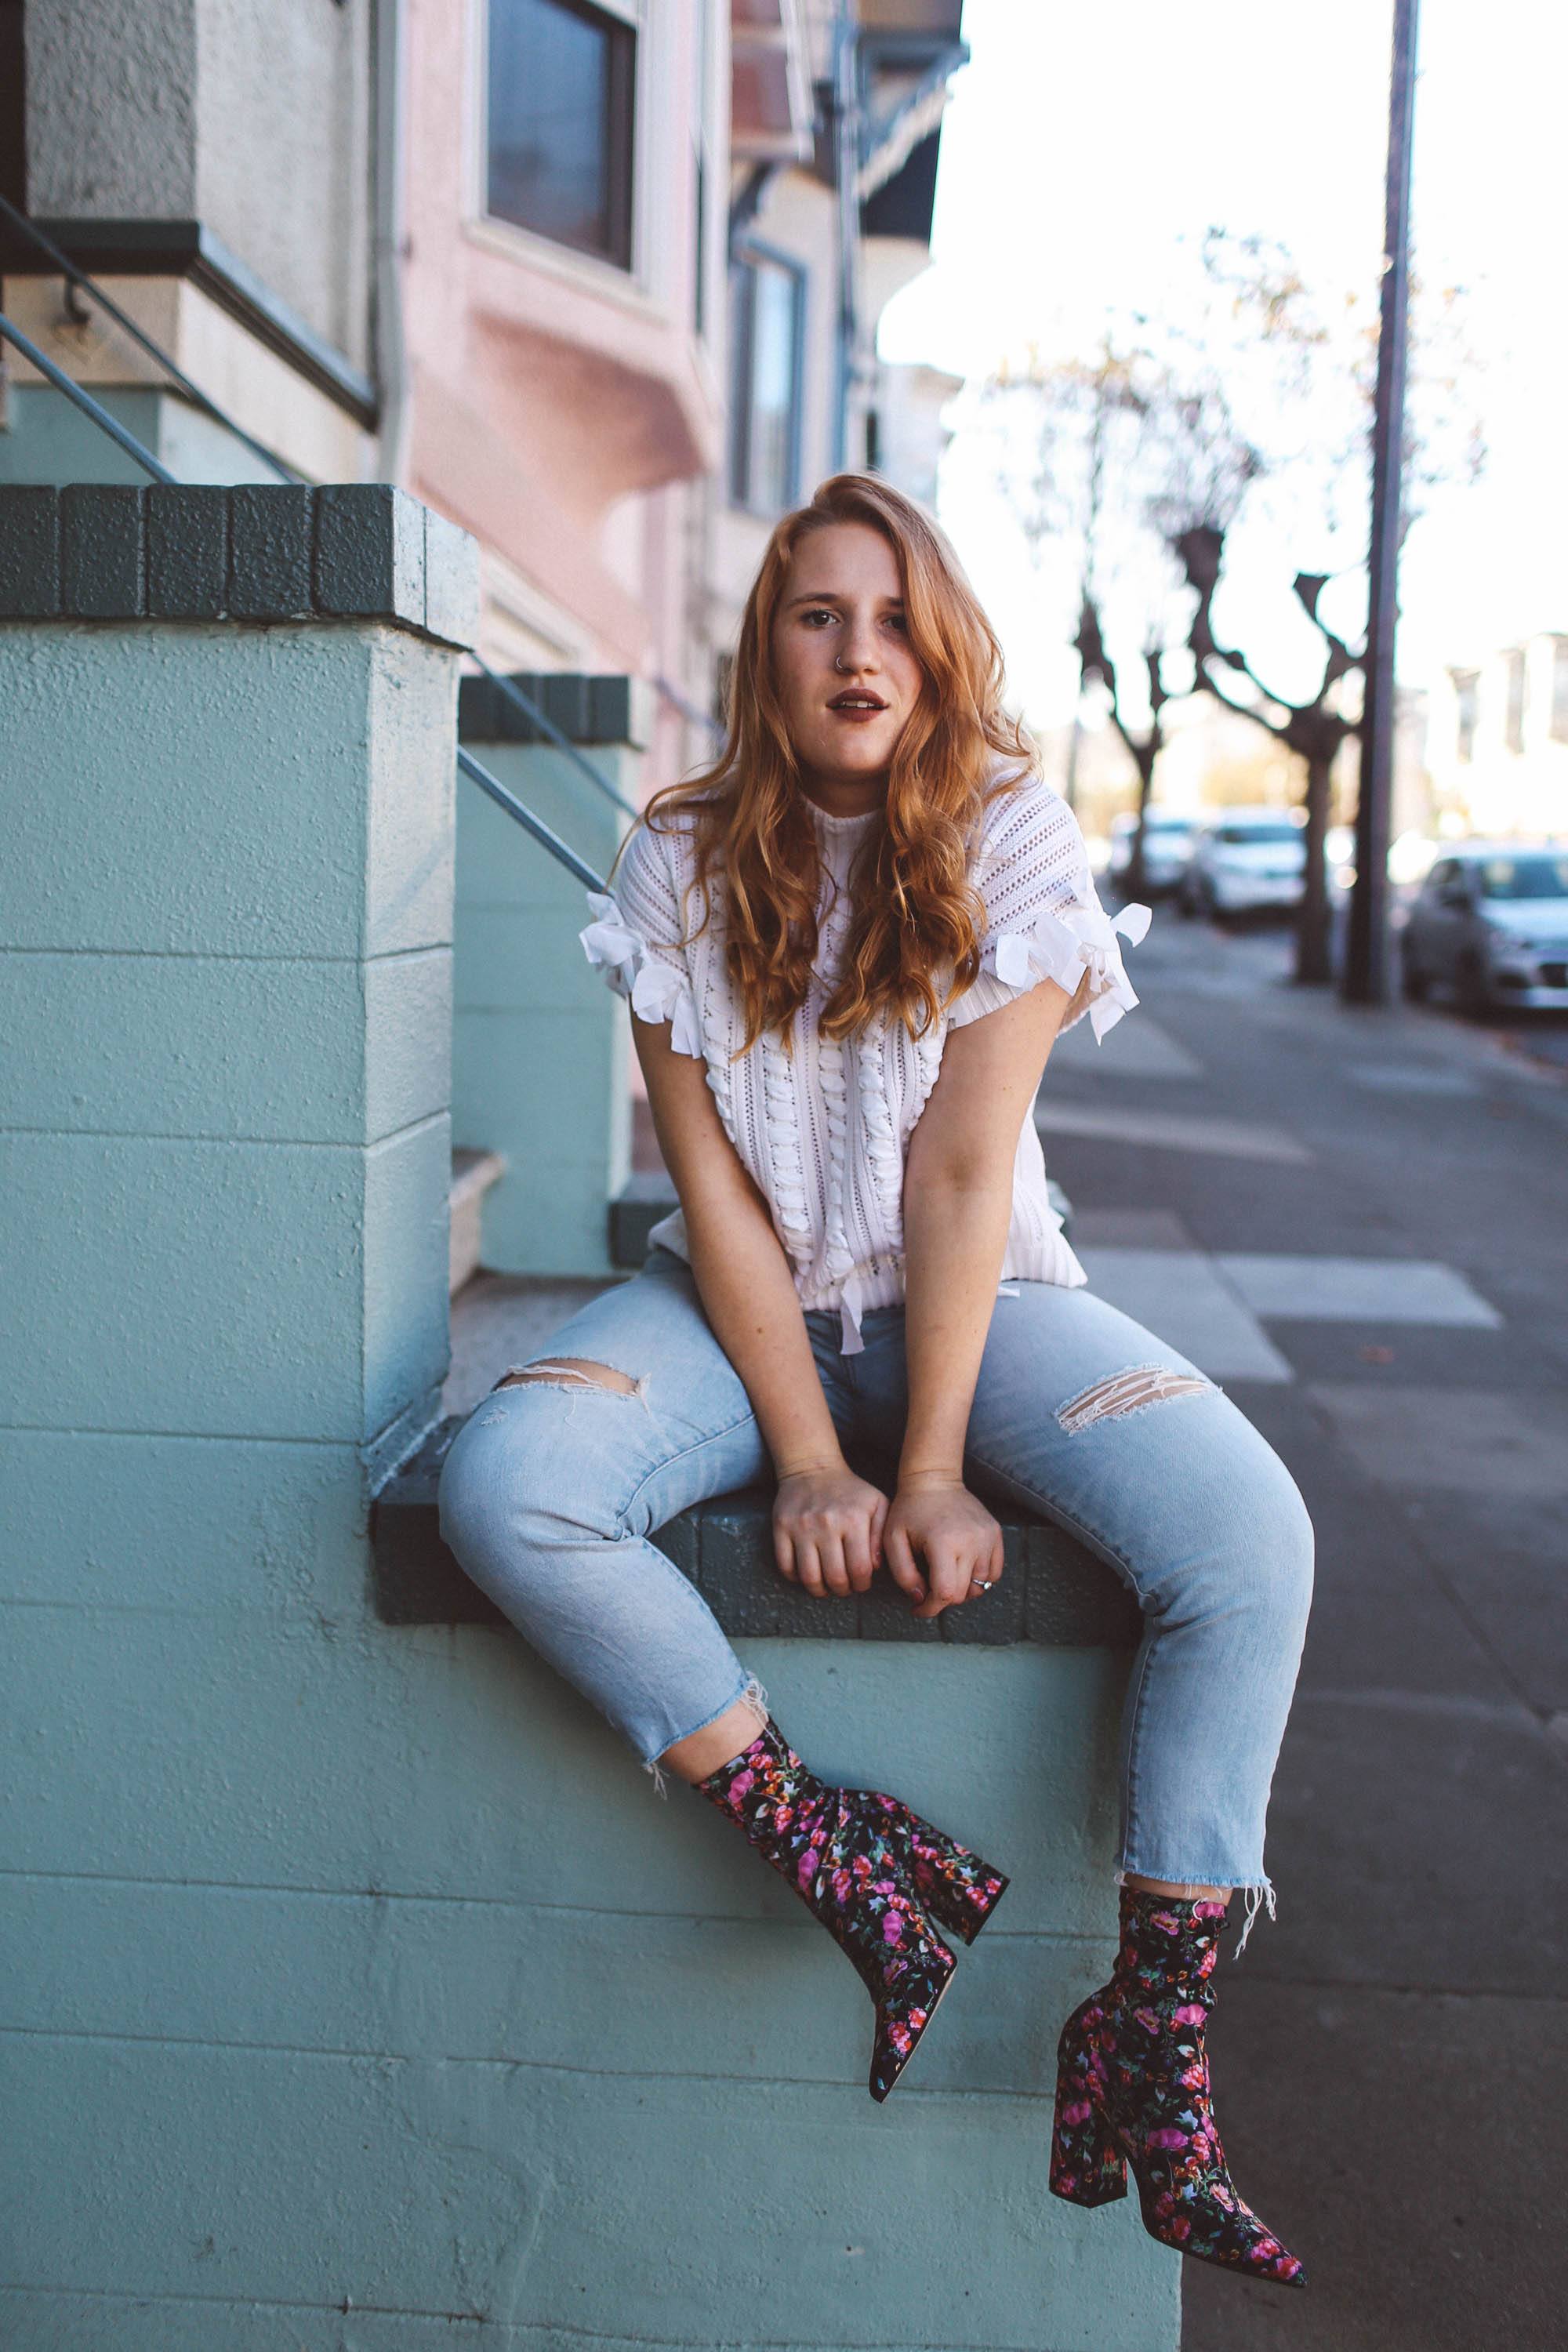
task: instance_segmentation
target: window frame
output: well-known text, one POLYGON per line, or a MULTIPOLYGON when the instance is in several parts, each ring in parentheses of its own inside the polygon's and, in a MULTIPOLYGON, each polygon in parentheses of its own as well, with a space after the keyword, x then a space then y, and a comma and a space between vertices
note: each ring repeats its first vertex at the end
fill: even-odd
POLYGON ((608 21, 629 37, 630 63, 623 91, 627 138, 609 157, 613 185, 618 175, 625 224, 623 261, 512 220, 490 210, 490 39, 493 0, 471 0, 470 135, 466 142, 469 162, 469 223, 481 236, 530 261, 599 289, 646 299, 644 243, 645 190, 650 35, 640 0, 549 0, 549 4, 584 21, 608 21))
POLYGON ((750 235, 737 242, 731 256, 729 284, 732 345, 729 365, 730 427, 726 455, 726 495, 731 509, 772 521, 800 501, 804 456, 804 420, 809 269, 800 257, 750 235), (791 280, 791 324, 792 342, 785 492, 780 506, 759 503, 752 478, 755 291, 760 267, 782 269, 791 280), (736 299, 737 279, 749 278, 752 293, 743 304, 736 299), (746 397, 739 397, 742 381, 746 397))

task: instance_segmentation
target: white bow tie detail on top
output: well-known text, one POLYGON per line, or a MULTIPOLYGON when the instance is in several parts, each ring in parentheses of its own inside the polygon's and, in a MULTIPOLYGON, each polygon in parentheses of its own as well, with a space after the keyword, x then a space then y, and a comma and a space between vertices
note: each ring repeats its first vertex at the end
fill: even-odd
POLYGON ((994 965, 997 978, 1010 985, 1026 988, 1038 980, 1050 978, 1074 995, 1085 971, 1093 974, 1097 992, 1089 1012, 1097 1043, 1139 1000, 1121 966, 1117 935, 1137 946, 1146 935, 1152 919, 1149 907, 1134 903, 1112 918, 1097 908, 1073 908, 1059 913, 1041 911, 1029 930, 1005 933, 994 942, 994 965))
POLYGON ((609 893, 588 892, 588 903, 596 919, 578 935, 592 965, 616 971, 635 1013, 647 1022, 670 1021, 672 1050, 700 1059, 704 1052, 690 985, 674 967, 647 956, 642 940, 625 922, 616 900, 609 893))

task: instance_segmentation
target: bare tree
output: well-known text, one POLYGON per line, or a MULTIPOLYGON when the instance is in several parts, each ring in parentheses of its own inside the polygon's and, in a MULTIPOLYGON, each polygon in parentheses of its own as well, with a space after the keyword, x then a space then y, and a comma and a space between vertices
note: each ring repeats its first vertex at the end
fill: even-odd
POLYGON ((1324 641, 1323 672, 1313 697, 1295 705, 1263 684, 1239 649, 1222 647, 1214 632, 1211 611, 1223 570, 1224 533, 1201 525, 1179 535, 1174 545, 1197 603, 1188 635, 1197 688, 1258 724, 1304 761, 1306 771, 1303 896, 1298 925, 1295 977, 1300 982, 1323 982, 1331 979, 1325 847, 1334 761, 1346 737, 1357 731, 1359 721, 1345 715, 1338 701, 1339 682, 1361 668, 1364 656, 1353 653, 1322 619, 1318 606, 1329 575, 1297 573, 1292 590, 1324 641), (1261 704, 1237 699, 1219 684, 1219 670, 1244 677, 1262 698, 1261 704))
MULTIPOLYGON (((1310 529, 1312 506, 1330 541, 1353 532, 1357 570, 1363 566, 1370 421, 1376 364, 1376 324, 1372 300, 1347 299, 1338 316, 1324 313, 1282 245, 1211 229, 1204 246, 1204 269, 1233 326, 1235 349, 1219 360, 1211 313, 1208 364, 1221 363, 1238 401, 1266 406, 1273 442, 1269 470, 1289 478, 1294 529, 1310 529)), ((1325 851, 1334 761, 1346 738, 1360 731, 1360 694, 1348 708, 1342 683, 1362 674, 1364 657, 1327 625, 1319 607, 1332 572, 1297 572, 1292 591, 1323 641, 1323 665, 1312 695, 1295 702, 1264 683, 1244 652, 1217 639, 1212 611, 1225 566, 1225 529, 1189 525, 1173 530, 1171 541, 1196 602, 1186 642, 1194 657, 1195 688, 1263 729, 1304 762, 1305 868, 1294 973, 1301 983, 1321 983, 1332 978, 1325 851), (1229 691, 1226 678, 1245 678, 1258 700, 1229 691)), ((1485 458, 1479 424, 1466 396, 1473 365, 1464 338, 1460 289, 1449 288, 1432 298, 1417 291, 1416 361, 1406 421, 1406 500, 1401 532, 1407 532, 1425 494, 1447 478, 1474 478, 1485 458)))
MULTIPOLYGON (((1023 370, 1003 368, 982 395, 1003 417, 1002 486, 1036 561, 1064 546, 1077 556, 1076 635, 1081 682, 1099 688, 1138 774, 1138 820, 1129 885, 1143 887, 1143 835, 1171 700, 1201 691, 1263 729, 1304 763, 1307 869, 1298 941, 1297 977, 1309 982, 1330 977, 1325 842, 1335 755, 1359 724, 1360 654, 1326 621, 1321 605, 1331 581, 1364 569, 1370 417, 1376 356, 1376 289, 1325 304, 1310 290, 1282 244, 1214 230, 1204 239, 1198 268, 1160 320, 1141 314, 1109 334, 1096 356, 1045 359, 1031 346, 1023 370), (1242 520, 1317 559, 1295 574, 1294 593, 1323 644, 1314 691, 1293 701, 1264 682, 1246 652, 1220 642, 1213 613, 1228 541, 1242 520)), ((1477 473, 1483 457, 1479 426, 1466 395, 1474 373, 1464 335, 1462 289, 1415 289, 1405 529, 1433 484, 1477 473)))
POLYGON ((1093 360, 1071 358, 1045 364, 1034 350, 1023 373, 1004 370, 986 390, 991 401, 1006 404, 1002 474, 1016 518, 1037 559, 1047 545, 1070 549, 1077 561, 1079 607, 1076 638, 1081 684, 1102 690, 1110 721, 1133 762, 1138 781, 1135 828, 1127 879, 1133 896, 1144 887, 1143 840, 1169 702, 1187 690, 1189 615, 1173 544, 1183 530, 1205 526, 1224 533, 1262 464, 1258 452, 1237 431, 1218 382, 1180 381, 1167 358, 1131 334, 1108 338, 1093 360), (1138 649, 1120 668, 1110 645, 1118 636, 1138 649), (1127 669, 1138 676, 1141 688, 1128 692, 1127 669))

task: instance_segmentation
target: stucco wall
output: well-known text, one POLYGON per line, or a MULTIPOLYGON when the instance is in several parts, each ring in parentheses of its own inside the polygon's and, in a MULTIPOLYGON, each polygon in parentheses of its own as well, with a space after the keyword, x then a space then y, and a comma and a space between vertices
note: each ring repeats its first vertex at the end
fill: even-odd
POLYGON ((363 369, 371 358, 369 286, 373 243, 371 146, 371 0, 195 0, 198 51, 197 184, 201 217, 314 329, 363 369))
POLYGON ((40 217, 200 219, 288 306, 362 369, 369 365, 372 227, 370 141, 372 0, 29 0, 26 21, 29 206, 40 217))
POLYGON ((196 0, 28 0, 26 16, 28 204, 42 217, 192 217, 196 210, 196 0))

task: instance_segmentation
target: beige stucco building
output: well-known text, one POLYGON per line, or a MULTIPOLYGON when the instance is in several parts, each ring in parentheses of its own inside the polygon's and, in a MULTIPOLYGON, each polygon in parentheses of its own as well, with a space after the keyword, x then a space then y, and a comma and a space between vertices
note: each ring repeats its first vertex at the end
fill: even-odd
POLYGON ((1526 838, 1568 834, 1568 634, 1543 632, 1468 666, 1452 667, 1434 697, 1431 761, 1440 821, 1446 833, 1526 838))

